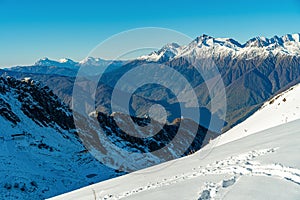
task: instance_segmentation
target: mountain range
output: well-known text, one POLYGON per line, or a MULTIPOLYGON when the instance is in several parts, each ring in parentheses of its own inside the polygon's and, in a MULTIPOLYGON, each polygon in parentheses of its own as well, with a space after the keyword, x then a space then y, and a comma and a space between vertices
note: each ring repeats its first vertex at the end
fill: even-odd
POLYGON ((76 76, 80 67, 85 67, 85 76, 90 76, 102 73, 105 67, 109 66, 106 71, 107 72, 112 71, 120 67, 129 61, 117 61, 105 60, 98 58, 88 57, 83 60, 79 62, 76 62, 72 60, 67 58, 59 59, 58 61, 52 60, 46 57, 36 61, 32 66, 16 66, 11 68, 7 68, 7 70, 11 70, 16 72, 29 73, 40 74, 59 75, 72 77, 76 76))
POLYGON ((161 49, 152 53, 148 55, 139 57, 138 59, 152 61, 158 61, 163 62, 182 57, 185 55, 189 56, 210 57, 222 57, 231 56, 232 59, 237 58, 251 59, 255 57, 263 56, 267 57, 270 53, 275 56, 283 55, 298 56, 300 55, 300 46, 299 42, 300 34, 299 33, 295 34, 288 34, 281 37, 275 36, 269 39, 264 37, 256 37, 251 39, 244 44, 241 44, 237 41, 233 39, 229 38, 214 38, 205 34, 198 37, 188 45, 181 46, 175 43, 168 44, 161 49))
MULTIPOLYGON (((52 61, 48 59, 43 59, 28 67, 14 67, 0 71, 0 73, 21 78, 30 77, 48 86, 66 103, 71 106, 73 87, 79 67, 93 69, 91 73, 82 79, 82 91, 88 91, 87 81, 91 81, 93 77, 102 74, 96 93, 96 110, 108 114, 113 113, 110 107, 112 91, 119 79, 129 71, 145 64, 162 64, 168 66, 177 71, 187 79, 198 97, 198 103, 201 111, 205 111, 205 115, 199 123, 207 128, 211 117, 219 120, 223 120, 225 125, 223 129, 213 127, 215 132, 223 132, 244 120, 259 108, 265 101, 281 91, 299 82, 300 68, 300 50, 299 34, 289 34, 281 37, 276 36, 272 38, 258 37, 249 40, 245 44, 241 44, 233 39, 227 38, 215 38, 205 35, 198 37, 189 44, 181 46, 174 43, 166 45, 161 49, 150 54, 130 61, 106 61, 94 58, 88 58, 80 62, 75 62, 69 59, 63 59, 59 61, 52 61), (215 82, 220 79, 223 83, 226 91, 227 105, 227 112, 225 118, 221 108, 210 109, 211 98, 207 86, 207 82, 215 82), (214 69, 200 66, 201 74, 195 68, 190 61, 194 59, 206 59, 208 58, 214 62, 214 69), (108 70, 102 71, 109 65, 108 70), (203 76, 208 77, 204 82, 203 76)), ((134 93, 130 104, 133 116, 142 117, 147 115, 148 108, 153 104, 158 103, 164 106, 168 114, 168 121, 170 122, 179 117, 177 101, 168 89, 160 86, 148 85, 138 90, 134 93)), ((153 71, 154 76, 167 76, 157 71, 153 71)), ((168 77, 165 77, 165 82, 168 83, 168 77)), ((139 73, 137 77, 144 75, 139 73)), ((122 92, 127 93, 125 88, 122 92)), ((185 108, 191 110, 195 108, 185 108)))

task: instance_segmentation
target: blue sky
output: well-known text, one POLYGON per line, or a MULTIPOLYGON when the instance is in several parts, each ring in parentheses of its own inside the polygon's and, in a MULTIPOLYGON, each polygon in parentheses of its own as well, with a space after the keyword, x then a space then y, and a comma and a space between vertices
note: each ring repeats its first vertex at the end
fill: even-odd
POLYGON ((76 60, 80 60, 86 57, 95 46, 107 38, 120 32, 135 28, 148 27, 160 27, 174 29, 194 38, 204 33, 216 37, 231 37, 243 43, 248 39, 257 36, 271 37, 277 35, 300 32, 300 0, 286 0, 282 1, 274 0, 224 1, 214 0, 210 1, 190 0, 179 1, 175 0, 127 1, 106 1, 86 0, 82 1, 60 0, 0 0, 0 67, 31 64, 38 59, 44 57, 55 59, 66 57, 76 60))

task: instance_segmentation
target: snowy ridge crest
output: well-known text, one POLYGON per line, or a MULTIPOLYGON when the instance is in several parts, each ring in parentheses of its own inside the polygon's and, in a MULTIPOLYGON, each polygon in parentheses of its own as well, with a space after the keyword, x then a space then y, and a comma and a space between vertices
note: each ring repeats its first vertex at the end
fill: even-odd
POLYGON ((204 34, 198 37, 189 44, 182 46, 171 44, 166 45, 161 50, 155 51, 148 55, 139 57, 138 59, 154 62, 161 61, 168 61, 177 58, 185 56, 189 57, 192 56, 222 56, 226 57, 226 56, 230 55, 234 57, 241 58, 249 57, 249 55, 256 55, 260 56, 265 57, 266 54, 281 55, 300 56, 300 33, 295 34, 288 34, 281 37, 275 36, 271 38, 260 37, 256 37, 251 39, 244 44, 242 44, 235 40, 231 38, 216 38, 204 34))

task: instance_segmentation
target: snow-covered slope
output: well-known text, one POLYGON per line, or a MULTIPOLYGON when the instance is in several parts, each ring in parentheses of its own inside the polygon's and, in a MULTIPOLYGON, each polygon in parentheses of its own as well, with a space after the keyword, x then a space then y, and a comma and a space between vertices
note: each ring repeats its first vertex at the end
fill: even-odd
POLYGON ((300 149, 299 145, 300 139, 300 123, 298 107, 300 100, 300 86, 296 85, 265 103, 263 107, 247 120, 214 141, 193 155, 161 164, 153 167, 142 170, 117 178, 96 184, 53 198, 53 200, 65 199, 137 199, 141 200, 146 199, 185 199, 189 200, 194 199, 241 199, 299 199, 300 195, 300 164, 299 153, 300 149), (249 131, 245 135, 245 128, 249 131))
POLYGON ((225 133, 221 135, 218 139, 215 140, 216 144, 214 145, 221 145, 246 136, 263 130, 283 124, 289 122, 300 119, 300 84, 292 87, 286 91, 279 94, 274 97, 270 100, 265 103, 260 109, 248 118, 243 122, 237 125, 225 133))
POLYGON ((103 165, 88 153, 76 135, 72 114, 69 108, 65 105, 46 87, 44 87, 28 78, 21 81, 9 77, 5 78, 0 77, 0 175, 1 179, 0 188, 0 199, 42 199, 70 191, 87 185, 96 182, 108 179, 117 175, 115 171, 103 165))
POLYGON ((205 148, 188 157, 168 162, 123 176, 96 184, 53 198, 53 200, 84 199, 136 199, 140 200, 161 199, 180 199, 184 200, 201 199, 289 199, 299 199, 300 195, 300 164, 299 153, 300 149, 299 145, 300 139, 300 119, 292 122, 254 134, 214 148, 205 148))

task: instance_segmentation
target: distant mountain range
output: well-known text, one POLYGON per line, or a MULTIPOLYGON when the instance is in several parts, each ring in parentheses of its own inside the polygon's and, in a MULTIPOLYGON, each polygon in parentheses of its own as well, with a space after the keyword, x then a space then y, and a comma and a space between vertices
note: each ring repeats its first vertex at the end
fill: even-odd
POLYGON ((37 61, 31 66, 16 66, 11 68, 7 68, 7 70, 11 70, 16 72, 27 73, 41 74, 58 75, 66 76, 75 77, 80 67, 85 67, 85 76, 92 76, 100 73, 104 73, 105 67, 108 67, 106 72, 112 71, 124 65, 130 61, 115 61, 105 60, 98 58, 87 57, 87 58, 79 62, 76 62, 72 60, 67 58, 61 59, 57 61, 47 58, 43 58, 37 61))
MULTIPOLYGON (((273 55, 274 56, 300 56, 300 33, 296 34, 288 34, 281 37, 275 36, 269 39, 264 37, 256 37, 251 39, 244 44, 241 44, 236 40, 229 38, 214 38, 205 34, 198 37, 188 45, 181 46, 175 43, 171 43, 166 45, 159 50, 138 58, 136 60, 143 60, 155 62, 165 62, 185 56, 194 57, 220 57, 220 56, 224 57, 229 56, 233 59, 237 58, 250 59, 257 57, 273 55)), ((83 60, 78 62, 67 58, 59 59, 57 62, 46 57, 37 61, 31 66, 16 66, 8 69, 15 71, 30 73, 40 72, 44 74, 53 74, 57 73, 62 75, 73 76, 77 75, 68 73, 62 74, 58 71, 54 71, 59 69, 76 71, 81 67, 87 67, 94 68, 89 75, 96 75, 92 73, 103 73, 103 67, 111 66, 108 72, 113 70, 135 60, 122 61, 124 60, 106 60, 99 58, 88 57, 83 60), (48 67, 49 71, 43 71, 42 67, 48 67)))
POLYGON ((281 37, 275 36, 269 39, 264 37, 259 37, 253 38, 248 41, 244 44, 241 44, 237 41, 233 39, 229 38, 214 38, 210 36, 206 35, 199 36, 193 41, 189 44, 185 46, 181 46, 174 43, 168 44, 161 49, 152 53, 148 55, 139 57, 138 59, 159 62, 157 61, 163 62, 185 56, 194 57, 194 56, 199 57, 215 57, 213 58, 230 56, 233 59, 237 58, 238 59, 252 59, 256 57, 263 56, 269 56, 270 54, 274 56, 284 55, 295 56, 300 56, 300 45, 299 41, 300 35, 299 33, 295 34, 288 34, 281 37))
MULTIPOLYGON (((19 78, 30 77, 48 86, 66 103, 71 105, 72 89, 79 67, 87 67, 91 69, 89 74, 90 77, 97 74, 103 74, 98 86, 96 93, 96 104, 97 110, 109 114, 113 113, 110 109, 111 97, 112 92, 118 80, 127 72, 143 64, 152 63, 157 63, 166 65, 176 70, 185 77, 192 86, 195 91, 199 101, 200 109, 205 111, 205 115, 199 123, 207 127, 209 122, 207 119, 211 116, 218 118, 222 114, 218 109, 214 110, 210 110, 210 106, 211 100, 205 83, 202 77, 189 61, 190 58, 209 58, 213 60, 225 85, 227 100, 227 113, 223 130, 213 130, 219 132, 224 131, 245 119, 260 107, 262 103, 277 93, 295 84, 300 82, 300 47, 299 34, 289 34, 281 37, 276 36, 272 38, 258 37, 251 39, 244 44, 242 44, 230 38, 215 38, 205 35, 198 37, 189 44, 182 46, 174 43, 168 44, 161 49, 150 54, 130 61, 107 61, 100 59, 92 58, 88 58, 80 62, 75 62, 69 59, 64 59, 57 61, 52 61, 48 59, 42 59, 32 66, 26 67, 14 67, 0 71, 1 74, 11 75, 19 78), (103 69, 108 65, 110 66, 104 74, 103 69)), ((146 115, 150 104, 159 103, 167 108, 169 122, 181 116, 177 109, 176 100, 172 94, 165 88, 160 88, 156 86, 146 86, 135 92, 132 98, 131 107, 135 116, 141 117, 146 115)), ((208 68, 204 68, 200 70, 208 74, 216 74, 208 68)), ((82 84, 83 91, 88 89, 85 79, 82 84)), ((157 72, 153 72, 158 76, 165 76, 157 72)), ((209 77, 212 82, 217 77, 209 77)), ((165 77, 165 81, 168 82, 168 77, 165 77)))

